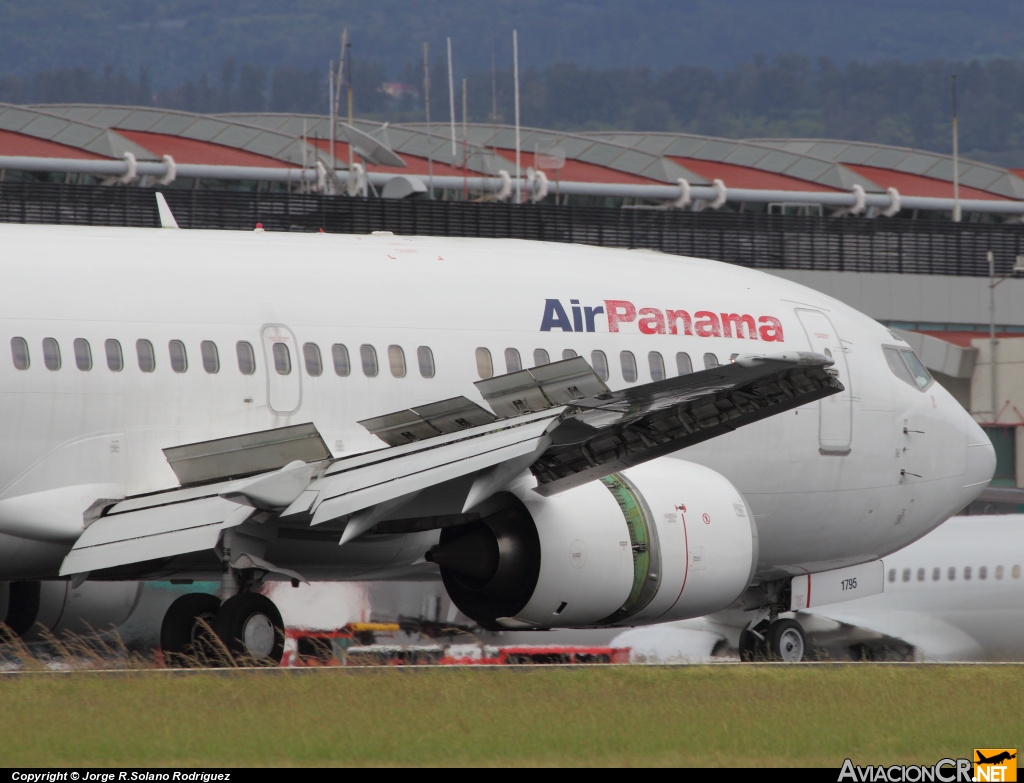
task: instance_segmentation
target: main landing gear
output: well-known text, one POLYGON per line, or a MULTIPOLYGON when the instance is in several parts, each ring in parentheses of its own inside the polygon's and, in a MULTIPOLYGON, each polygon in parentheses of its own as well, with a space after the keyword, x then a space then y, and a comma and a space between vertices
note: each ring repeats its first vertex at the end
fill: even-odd
POLYGON ((161 630, 161 647, 166 665, 176 667, 220 666, 229 664, 274 666, 280 663, 284 650, 284 628, 280 612, 270 598, 254 592, 240 592, 222 603, 216 596, 199 593, 185 594, 174 601, 165 614, 161 630))
POLYGON ((773 620, 758 618, 741 631, 739 642, 740 659, 744 661, 767 661, 798 662, 805 659, 807 648, 806 636, 800 623, 795 620, 778 618, 773 620))

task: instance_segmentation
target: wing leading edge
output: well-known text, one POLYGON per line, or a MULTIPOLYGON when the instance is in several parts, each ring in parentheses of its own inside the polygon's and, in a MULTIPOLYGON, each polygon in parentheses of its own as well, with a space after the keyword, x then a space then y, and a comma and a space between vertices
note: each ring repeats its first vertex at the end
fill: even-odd
POLYGON ((537 478, 539 494, 550 495, 681 449, 843 390, 829 368, 831 360, 819 354, 794 353, 740 358, 728 365, 614 392, 608 390, 581 357, 478 382, 478 387, 495 414, 461 397, 360 422, 390 445, 385 449, 331 460, 313 425, 306 424, 166 449, 184 486, 115 503, 84 530, 62 565, 61 575, 80 574, 215 548, 224 531, 243 524, 258 525, 271 520, 283 526, 336 528, 342 544, 385 520, 417 516, 402 509, 416 499, 421 508, 429 495, 432 515, 465 514, 528 468, 537 478))

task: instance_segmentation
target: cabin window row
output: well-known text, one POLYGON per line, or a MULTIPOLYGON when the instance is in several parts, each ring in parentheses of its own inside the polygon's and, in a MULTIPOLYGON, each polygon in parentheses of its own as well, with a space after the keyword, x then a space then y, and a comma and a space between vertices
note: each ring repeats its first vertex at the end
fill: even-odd
MULTIPOLYGON (((621 351, 619 355, 620 368, 624 382, 633 383, 639 379, 638 360, 632 351, 621 351)), ((478 376, 483 379, 490 378, 495 374, 495 365, 489 348, 478 347, 475 354, 478 376)), ((669 376, 665 359, 660 352, 652 351, 646 355, 651 381, 664 380, 669 376)), ((604 382, 610 378, 610 366, 607 354, 600 350, 593 350, 590 355, 590 363, 596 375, 604 382)), ((505 373, 517 372, 523 369, 523 362, 520 352, 514 348, 506 348, 503 353, 505 373)), ((675 375, 681 376, 693 373, 694 367, 690 355, 684 352, 677 352, 674 357, 675 375)), ((533 367, 550 364, 552 360, 548 351, 544 349, 535 349, 533 353, 533 367)), ((714 353, 704 353, 703 358, 703 367, 708 369, 720 366, 721 362, 714 353)), ((573 349, 564 349, 561 354, 561 360, 574 358, 579 355, 573 349)))
MULTIPOLYGON (((914 576, 914 571, 910 568, 904 568, 900 575, 895 567, 888 570, 888 582, 895 583, 899 578, 904 582, 911 582, 914 576)), ((970 566, 964 566, 961 571, 963 581, 970 581, 975 575, 974 569, 970 566)), ((958 567, 950 566, 945 570, 947 582, 957 580, 958 567)), ((980 565, 977 570, 976 575, 979 580, 987 580, 989 575, 989 567, 980 565)), ((921 567, 916 570, 916 581, 921 582, 927 581, 928 575, 928 569, 921 567)), ((1004 565, 997 565, 993 570, 993 575, 996 580, 1003 580, 1005 573, 1004 565)), ((942 579, 943 569, 936 566, 931 569, 931 581, 938 581, 942 579)), ((1021 565, 1012 565, 1010 572, 1012 579, 1021 579, 1021 565)))
MULTIPOLYGON (((387 367, 393 378, 404 378, 408 371, 405 350, 400 345, 389 345, 386 350, 387 367)), ((359 347, 359 362, 363 375, 367 377, 375 377, 381 372, 381 364, 376 348, 369 344, 364 344, 359 347)), ((352 372, 352 363, 347 345, 336 343, 331 346, 331 357, 334 373, 340 377, 348 377, 352 372)), ((307 373, 314 377, 321 375, 324 370, 319 347, 314 343, 303 344, 303 355, 307 373)), ((417 370, 422 378, 433 378, 436 373, 434 357, 431 349, 427 346, 419 346, 416 351, 417 370)))
MULTIPOLYGON (((125 368, 125 357, 120 341, 108 338, 103 344, 101 359, 110 371, 119 372, 125 368)), ((157 365, 156 349, 150 340, 140 339, 134 344, 139 371, 153 373, 157 365)), ((308 341, 302 345, 302 356, 307 374, 316 378, 324 373, 324 364, 319 346, 308 341)), ((62 368, 63 359, 60 345, 56 338, 48 337, 41 340, 43 366, 52 372, 62 368)), ((80 371, 91 371, 94 366, 93 348, 85 338, 75 338, 71 347, 75 364, 80 371)), ((235 351, 238 369, 244 376, 256 373, 256 357, 253 345, 246 341, 237 341, 235 351)), ((274 370, 281 375, 289 375, 293 370, 291 352, 286 342, 274 342, 270 348, 274 370)), ((189 367, 188 353, 183 340, 170 340, 167 348, 170 368, 177 373, 185 373, 189 367)), ((221 368, 220 350, 213 341, 205 340, 200 343, 200 357, 203 368, 209 374, 219 373, 221 368)), ((16 336, 11 339, 12 362, 17 370, 28 370, 31 364, 30 348, 26 338, 16 336)), ((392 376, 398 378, 405 377, 407 371, 404 348, 397 345, 389 345, 386 353, 388 367, 392 376)), ((337 343, 331 346, 331 357, 335 375, 343 377, 351 374, 351 363, 347 346, 337 343)), ((359 347, 359 359, 364 376, 375 377, 379 372, 377 352, 373 345, 365 344, 359 347)), ((434 358, 430 347, 419 346, 416 353, 418 371, 423 378, 432 378, 435 374, 434 358)))

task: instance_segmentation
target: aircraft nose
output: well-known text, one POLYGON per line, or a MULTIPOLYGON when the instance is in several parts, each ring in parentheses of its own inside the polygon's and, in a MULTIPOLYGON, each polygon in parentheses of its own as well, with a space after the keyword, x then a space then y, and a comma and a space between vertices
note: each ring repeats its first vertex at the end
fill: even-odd
POLYGON ((965 423, 968 439, 967 469, 965 474, 964 493, 966 498, 964 505, 972 501, 986 488, 993 477, 996 465, 995 451, 992 443, 982 427, 977 424, 971 416, 964 411, 965 423))

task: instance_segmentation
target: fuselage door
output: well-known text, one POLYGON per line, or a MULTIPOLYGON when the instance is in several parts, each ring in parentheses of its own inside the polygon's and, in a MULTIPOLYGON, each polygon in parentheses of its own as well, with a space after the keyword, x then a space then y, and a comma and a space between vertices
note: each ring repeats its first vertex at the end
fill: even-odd
POLYGON ((260 329, 264 354, 264 363, 267 379, 267 394, 268 406, 273 413, 285 415, 295 413, 301 405, 301 377, 299 356, 295 337, 289 328, 282 324, 266 324, 260 329))
POLYGON ((843 392, 829 396, 816 403, 819 408, 819 449, 822 453, 842 455, 850 452, 852 439, 852 410, 853 390, 844 345, 833 325, 825 314, 815 310, 797 309, 796 312, 807 335, 811 350, 829 356, 835 363, 832 369, 837 371, 839 379, 845 388, 843 392))

